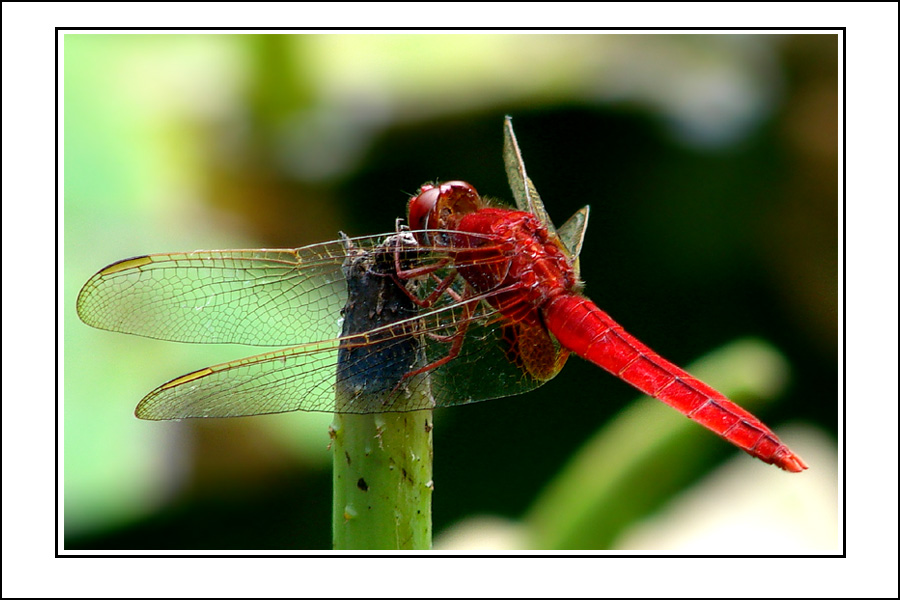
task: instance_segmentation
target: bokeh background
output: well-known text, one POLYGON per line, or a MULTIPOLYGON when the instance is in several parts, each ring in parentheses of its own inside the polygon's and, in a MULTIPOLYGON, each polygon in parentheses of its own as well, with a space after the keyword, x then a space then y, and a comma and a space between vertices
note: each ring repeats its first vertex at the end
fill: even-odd
MULTIPOLYGON (((115 260, 145 253, 213 248, 294 247, 338 237, 390 231, 416 186, 433 179, 464 179, 488 196, 511 200, 501 158, 503 115, 512 114, 528 170, 557 225, 586 203, 593 210, 581 262, 587 294, 641 340, 682 366, 743 340, 756 339, 748 356, 761 356, 765 392, 736 393, 811 465, 810 472, 791 476, 749 458, 699 427, 648 450, 644 446, 662 431, 630 387, 575 358, 554 381, 531 393, 436 413, 434 526, 442 547, 647 549, 695 552, 803 553, 838 549, 837 421, 838 39, 835 35, 104 35, 69 33, 64 40, 64 248, 65 258, 64 517, 66 549, 329 549, 331 485, 327 414, 291 414, 203 422, 155 423, 138 421, 131 413, 138 399, 164 381, 204 366, 257 353, 257 348, 176 344, 94 330, 77 320, 74 298, 90 275, 115 260), (549 514, 590 514, 567 534, 537 533, 549 514), (591 475, 640 452, 642 458, 592 490, 591 475), (637 435, 615 437, 624 419, 637 424, 637 435), (585 451, 597 443, 614 455, 585 451)), ((711 369, 709 383, 741 376, 711 369)))

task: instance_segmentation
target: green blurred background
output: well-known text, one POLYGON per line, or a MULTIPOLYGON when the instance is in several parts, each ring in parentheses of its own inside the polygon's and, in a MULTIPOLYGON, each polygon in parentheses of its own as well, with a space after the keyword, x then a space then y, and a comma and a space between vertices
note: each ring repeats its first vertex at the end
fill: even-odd
MULTIPOLYGON (((668 512, 670 500, 689 498, 730 460, 751 473, 732 482, 722 502, 770 495, 758 487, 740 487, 761 472, 776 490, 784 484, 811 531, 767 552, 831 548, 837 533, 837 438, 838 38, 834 35, 66 35, 64 42, 64 249, 65 255, 64 514, 66 549, 329 549, 331 484, 326 414, 299 414, 177 423, 140 422, 131 415, 137 400, 163 381, 207 365, 257 353, 255 348, 182 345, 93 330, 75 316, 75 297, 89 276, 114 260, 147 253, 212 248, 293 247, 338 237, 390 231, 416 186, 433 179, 469 180, 482 194, 511 201, 502 162, 502 117, 511 114, 529 172, 557 225, 586 203, 593 209, 581 263, 587 294, 638 338, 682 366, 740 337, 764 339, 788 361, 789 381, 759 415, 779 433, 794 432, 811 471, 792 477, 748 458, 695 425, 691 434, 712 439, 709 452, 684 465, 674 451, 653 476, 641 474, 602 511, 614 526, 577 546, 665 548, 661 533, 650 533, 648 544, 627 541, 628 531, 668 512)), ((436 413, 434 531, 517 531, 545 490, 589 437, 610 424, 636 396, 630 387, 585 362, 573 358, 557 379, 527 394, 436 413)), ((516 546, 500 534, 494 547, 516 546)))

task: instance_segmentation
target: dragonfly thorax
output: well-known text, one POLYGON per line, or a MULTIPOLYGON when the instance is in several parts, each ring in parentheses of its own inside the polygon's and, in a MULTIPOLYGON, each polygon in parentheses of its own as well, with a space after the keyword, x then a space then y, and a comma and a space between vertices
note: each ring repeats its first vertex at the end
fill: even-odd
POLYGON ((459 231, 478 235, 472 236, 457 235, 458 241, 475 241, 471 249, 457 251, 458 272, 479 293, 496 292, 487 300, 507 316, 515 320, 538 321, 538 310, 551 298, 560 293, 573 293, 579 281, 568 257, 556 240, 533 214, 525 212, 496 208, 484 208, 461 219, 458 226, 459 231), (484 240, 495 240, 491 243, 484 240))

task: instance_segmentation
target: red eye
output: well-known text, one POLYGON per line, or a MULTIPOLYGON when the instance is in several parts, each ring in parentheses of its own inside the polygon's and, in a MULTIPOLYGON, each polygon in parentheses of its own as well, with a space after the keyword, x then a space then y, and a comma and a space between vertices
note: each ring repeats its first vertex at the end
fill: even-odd
POLYGON ((456 181, 446 182, 440 185, 441 196, 451 201, 454 208, 454 212, 460 215, 469 213, 474 211, 481 207, 481 200, 477 192, 473 186, 465 181, 456 181))
MULTIPOLYGON (((408 218, 409 226, 413 229, 455 229, 462 217, 481 208, 481 200, 473 186, 465 182, 459 181, 452 181, 436 185, 426 184, 421 187, 417 196, 411 199, 408 209, 408 218)), ((428 236, 419 234, 419 241, 424 244, 429 244, 428 236)))
MULTIPOLYGON (((435 208, 441 195, 440 188, 427 184, 421 187, 419 194, 411 199, 408 208, 408 222, 410 227, 415 230, 420 229, 427 229, 429 226, 429 216, 435 208)), ((437 227, 437 223, 432 223, 431 227, 437 227)))

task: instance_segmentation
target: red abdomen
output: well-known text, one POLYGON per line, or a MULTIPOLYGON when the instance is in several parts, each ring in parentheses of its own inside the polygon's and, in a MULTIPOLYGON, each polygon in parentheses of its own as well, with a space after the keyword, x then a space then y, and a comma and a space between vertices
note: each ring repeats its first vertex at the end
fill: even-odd
POLYGON ((722 394, 661 357, 628 333, 592 302, 577 293, 578 283, 575 273, 557 239, 530 213, 500 209, 484 208, 463 216, 458 223, 458 230, 485 235, 460 239, 453 246, 459 273, 475 291, 486 295, 486 300, 509 320, 549 330, 561 346, 596 364, 645 393, 666 403, 759 459, 791 472, 799 472, 807 468, 803 461, 778 439, 776 435, 757 418, 729 400, 722 394), (495 241, 479 246, 482 239, 495 241))
POLYGON ((722 394, 661 357, 628 333, 590 300, 573 293, 563 293, 555 296, 544 305, 542 312, 546 325, 563 346, 624 380, 643 392, 664 402, 763 461, 791 472, 799 472, 807 468, 803 461, 781 442, 773 432, 754 416, 729 400, 722 394))

